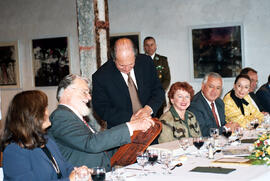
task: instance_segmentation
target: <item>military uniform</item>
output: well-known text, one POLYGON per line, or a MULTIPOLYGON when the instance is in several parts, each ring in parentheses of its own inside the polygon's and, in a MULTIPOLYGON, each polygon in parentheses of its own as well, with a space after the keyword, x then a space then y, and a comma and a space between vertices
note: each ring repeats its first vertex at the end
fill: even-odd
POLYGON ((185 116, 185 120, 181 119, 173 106, 171 106, 169 110, 170 111, 168 111, 162 115, 160 119, 163 125, 161 133, 158 140, 159 143, 168 142, 181 139, 181 138, 186 137, 196 137, 201 136, 201 133, 199 125, 194 114, 186 109, 185 116))
POLYGON ((154 58, 153 59, 154 63, 156 67, 158 77, 162 84, 163 89, 166 91, 168 88, 170 84, 171 77, 170 74, 170 70, 168 64, 167 57, 159 55, 160 54, 155 54, 154 58))
MULTIPOLYGON (((156 67, 158 77, 161 83, 164 90, 166 91, 168 88, 170 84, 171 77, 170 74, 170 70, 168 64, 167 57, 159 55, 160 54, 155 54, 154 59, 153 57, 154 64, 156 67)), ((163 110, 166 106, 166 101, 164 101, 164 102, 158 111, 156 115, 158 118, 163 114, 163 110)))

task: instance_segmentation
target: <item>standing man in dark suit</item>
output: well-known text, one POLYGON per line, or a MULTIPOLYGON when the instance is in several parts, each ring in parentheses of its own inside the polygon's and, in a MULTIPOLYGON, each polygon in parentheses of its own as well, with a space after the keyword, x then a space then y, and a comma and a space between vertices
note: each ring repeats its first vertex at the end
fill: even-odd
POLYGON ((219 98, 222 91, 222 77, 217 73, 211 72, 207 74, 204 76, 201 89, 194 97, 188 110, 195 114, 196 118, 199 123, 202 134, 202 136, 209 136, 210 128, 219 128, 219 131, 221 134, 225 125, 225 129, 229 129, 229 128, 233 131, 239 125, 236 123, 227 123, 226 125, 225 118, 225 114, 224 105, 223 101, 219 98))
MULTIPOLYGON (((170 84, 171 77, 170 74, 170 70, 168 64, 167 57, 157 54, 156 51, 157 47, 156 42, 154 38, 149 36, 144 39, 144 48, 145 54, 150 56, 152 59, 156 68, 157 74, 160 81, 164 90, 166 91, 168 88, 170 84)), ((166 106, 166 99, 158 111, 156 116, 159 118, 163 113, 163 110, 166 106)))
POLYGON ((153 62, 149 56, 143 55, 137 55, 133 45, 132 41, 126 38, 121 38, 115 42, 113 60, 109 60, 94 73, 92 77, 93 82, 93 101, 92 101, 94 110, 100 118, 106 121, 108 128, 121 124, 130 120, 131 116, 134 114, 138 117, 151 116, 149 115, 155 116, 158 110, 164 101, 165 98, 164 91, 158 78, 156 72, 153 62), (129 85, 131 81, 135 89, 136 95, 131 93, 129 85), (140 105, 139 107, 135 106, 133 99, 136 98, 140 105))
POLYGON ((256 92, 256 96, 257 98, 260 102, 266 112, 270 113, 270 74, 268 77, 268 82, 260 87, 258 91, 256 92))
POLYGON ((265 113, 264 107, 262 106, 255 93, 256 87, 257 89, 258 78, 257 71, 250 67, 245 67, 247 68, 242 69, 240 73, 240 74, 244 74, 248 75, 251 81, 250 85, 249 94, 252 99, 251 99, 253 104, 257 109, 265 114, 264 111, 265 113))
POLYGON ((134 130, 140 130, 145 131, 154 124, 150 116, 139 119, 134 116, 131 117, 129 122, 122 124, 101 132, 97 132, 85 121, 84 116, 88 115, 90 111, 86 104, 92 99, 89 93, 88 83, 87 79, 72 74, 65 77, 60 83, 57 90, 57 100, 59 101, 59 105, 55 111, 50 115, 51 127, 49 130, 49 134, 56 142, 63 156, 71 163, 75 166, 84 165, 88 166, 90 168, 98 166, 104 167, 108 172, 111 168, 110 163, 110 158, 113 153, 113 148, 116 148, 120 146, 131 142, 130 136, 132 135, 134 130))

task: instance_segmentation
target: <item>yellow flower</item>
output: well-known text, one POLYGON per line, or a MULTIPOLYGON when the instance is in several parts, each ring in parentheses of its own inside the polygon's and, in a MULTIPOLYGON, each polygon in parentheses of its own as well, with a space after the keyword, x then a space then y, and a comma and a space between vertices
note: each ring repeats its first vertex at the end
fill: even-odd
POLYGON ((268 154, 269 156, 270 154, 270 146, 268 146, 266 150, 266 151, 268 154))
POLYGON ((262 151, 258 150, 257 150, 255 154, 256 157, 258 157, 262 155, 264 153, 262 151))
POLYGON ((263 141, 267 139, 267 137, 264 133, 260 138, 261 141, 263 141))

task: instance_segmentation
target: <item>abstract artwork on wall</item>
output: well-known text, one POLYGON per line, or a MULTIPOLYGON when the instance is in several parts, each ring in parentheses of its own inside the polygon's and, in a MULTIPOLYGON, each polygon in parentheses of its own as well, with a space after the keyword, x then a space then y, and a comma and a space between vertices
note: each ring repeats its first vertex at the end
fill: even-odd
POLYGON ((19 68, 18 51, 18 42, 7 42, 3 43, 0 43, 0 88, 19 88, 20 86, 19 68))
POLYGON ((202 78, 206 73, 211 72, 215 72, 219 73, 222 77, 227 78, 235 77, 241 70, 244 64, 243 55, 243 32, 242 34, 243 29, 241 25, 229 25, 227 26, 217 26, 195 27, 191 28, 191 53, 191 60, 193 71, 192 70, 193 75, 192 76, 194 79, 198 78, 202 78))
POLYGON ((63 77, 69 74, 70 70, 70 64, 68 44, 68 37, 57 37, 55 38, 36 39, 32 40, 32 51, 33 63, 34 81, 36 87, 49 86, 58 86, 59 82, 63 79, 63 77))

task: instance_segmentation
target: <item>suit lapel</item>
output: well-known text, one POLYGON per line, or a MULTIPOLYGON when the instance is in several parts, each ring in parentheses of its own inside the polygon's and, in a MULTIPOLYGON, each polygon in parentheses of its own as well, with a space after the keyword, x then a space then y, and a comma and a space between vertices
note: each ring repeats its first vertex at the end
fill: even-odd
POLYGON ((201 100, 203 100, 202 103, 203 101, 203 106, 206 107, 207 111, 207 113, 209 116, 210 117, 211 117, 213 123, 216 124, 216 122, 214 116, 212 112, 212 110, 211 110, 209 105, 205 99, 202 94, 202 91, 201 93, 200 97, 201 95, 201 100))
POLYGON ((126 83, 121 73, 116 67, 114 61, 113 64, 112 72, 111 76, 113 77, 112 79, 114 83, 114 85, 116 85, 117 86, 119 91, 123 92, 124 94, 125 95, 129 97, 129 91, 126 83))
POLYGON ((79 122, 79 124, 84 125, 82 126, 88 129, 93 133, 97 132, 90 124, 86 123, 87 124, 92 128, 90 130, 87 126, 86 124, 85 126, 85 124, 73 111, 64 105, 58 105, 59 110, 60 109, 63 109, 68 111, 72 113, 74 117, 74 120, 77 122, 79 122))
POLYGON ((138 63, 135 63, 134 69, 134 73, 136 78, 137 87, 138 91, 138 95, 140 99, 141 95, 141 91, 142 92, 141 88, 143 87, 143 72, 142 72, 143 70, 139 68, 138 67, 138 63))

